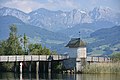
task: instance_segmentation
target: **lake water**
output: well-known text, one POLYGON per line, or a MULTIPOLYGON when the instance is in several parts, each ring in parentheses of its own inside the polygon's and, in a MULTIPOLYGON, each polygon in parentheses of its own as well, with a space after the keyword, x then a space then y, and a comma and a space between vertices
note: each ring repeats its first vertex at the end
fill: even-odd
POLYGON ((51 79, 56 80, 54 79, 61 80, 120 80, 120 74, 42 74, 44 73, 40 74, 34 74, 36 73, 29 74, 26 73, 22 74, 16 74, 14 73, 9 72, 5 73, 0 73, 0 80, 27 80, 25 79, 36 80, 44 79, 53 80, 51 79))

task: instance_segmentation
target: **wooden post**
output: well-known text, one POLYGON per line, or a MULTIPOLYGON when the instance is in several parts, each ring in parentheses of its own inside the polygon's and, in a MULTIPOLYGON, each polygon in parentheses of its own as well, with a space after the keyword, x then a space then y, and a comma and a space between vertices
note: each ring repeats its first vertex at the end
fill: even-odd
POLYGON ((43 62, 43 71, 45 74, 46 69, 45 71, 45 65, 46 67, 45 62, 43 62))
POLYGON ((39 80, 39 73, 37 71, 36 76, 36 80, 39 80))
POLYGON ((16 61, 14 64, 14 72, 16 73, 17 72, 16 61))
POLYGON ((36 62, 36 73, 40 72, 39 71, 39 62, 36 62))
POLYGON ((51 73, 51 61, 49 61, 48 64, 48 73, 51 73))
POLYGON ((33 62, 30 62, 29 67, 29 72, 31 72, 31 63, 33 62))
POLYGON ((20 80, 23 80, 22 75, 22 73, 20 73, 20 80))
POLYGON ((76 73, 76 67, 74 67, 74 73, 76 73))
POLYGON ((20 73, 22 73, 22 62, 20 62, 20 73))
MULTIPOLYGON (((63 61, 60 61, 61 69, 62 71, 63 69, 63 61)), ((62 72, 61 70, 60 72, 62 72)))
POLYGON ((52 64, 50 60, 48 63, 48 79, 51 80, 51 74, 52 76, 51 71, 51 64, 52 64))
POLYGON ((51 80, 51 75, 53 75, 49 73, 48 75, 48 79, 51 80))

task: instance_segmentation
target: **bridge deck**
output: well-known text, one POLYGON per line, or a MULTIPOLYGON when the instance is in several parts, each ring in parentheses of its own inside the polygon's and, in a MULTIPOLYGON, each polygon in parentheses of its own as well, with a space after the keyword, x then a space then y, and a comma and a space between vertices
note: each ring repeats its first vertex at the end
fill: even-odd
MULTIPOLYGON (((49 61, 49 59, 50 55, 10 55, 6 56, 0 56, 0 62, 9 62, 22 61, 49 61)), ((111 57, 92 57, 88 56, 86 59, 87 61, 92 62, 110 62, 113 61, 109 58, 111 57)), ((66 55, 51 55, 53 60, 62 60, 67 59, 70 57, 66 55)), ((77 58, 76 61, 81 61, 81 59, 77 58)))
MULTIPOLYGON (((112 61, 110 57, 94 57, 88 56, 86 59, 87 62, 111 62, 112 61)), ((82 59, 77 58, 79 59, 76 59, 76 61, 80 61, 82 59)))
MULTIPOLYGON (((49 61, 49 59, 47 59, 51 56, 49 55, 11 55, 7 56, 0 56, 0 62, 9 62, 22 61, 49 61)), ((69 58, 69 56, 65 55, 51 55, 53 60, 63 60, 69 58)))

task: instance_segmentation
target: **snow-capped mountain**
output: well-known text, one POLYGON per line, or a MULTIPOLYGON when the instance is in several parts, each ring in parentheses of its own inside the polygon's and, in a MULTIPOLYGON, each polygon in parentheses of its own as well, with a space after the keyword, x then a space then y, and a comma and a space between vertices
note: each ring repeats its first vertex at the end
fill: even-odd
POLYGON ((78 9, 79 10, 75 9, 73 10, 68 12, 58 11, 51 11, 41 8, 43 9, 39 9, 28 14, 32 17, 31 18, 29 21, 31 21, 29 22, 37 26, 44 27, 47 29, 52 30, 58 30, 63 29, 70 28, 77 24, 82 23, 91 23, 92 21, 92 20, 87 11, 83 11, 82 9, 82 11, 78 9))
POLYGON ((28 14, 29 15, 31 16, 31 19, 29 19, 30 24, 38 26, 49 30, 55 30, 60 28, 64 28, 66 24, 65 20, 66 12, 58 11, 53 11, 47 10, 43 8, 41 8, 39 9, 34 11, 28 14))
POLYGON ((120 13, 115 12, 111 9, 107 7, 106 8, 100 7, 96 7, 92 10, 91 11, 85 10, 75 9, 71 11, 68 11, 68 12, 57 10, 59 11, 52 11, 42 8, 36 10, 29 13, 25 13, 19 10, 11 8, 10 8, 5 7, 0 9, 0 16, 4 16, 9 15, 16 17, 26 23, 36 26, 41 27, 48 30, 55 31, 61 30, 64 29, 73 27, 78 24, 88 23, 92 23, 98 21, 106 21, 111 22, 115 24, 120 24, 120 13))
POLYGON ((93 21, 103 20, 104 21, 115 22, 116 21, 115 18, 117 17, 115 12, 113 11, 111 11, 113 10, 107 7, 103 8, 104 7, 96 7, 91 11, 90 10, 89 15, 93 21))
POLYGON ((28 23, 28 19, 30 19, 30 16, 27 14, 19 10, 12 8, 4 7, 0 9, 0 16, 13 16, 21 20, 26 23, 28 23))
POLYGON ((31 16, 31 19, 29 20, 31 24, 45 28, 49 30, 56 30, 70 28, 76 25, 77 24, 88 23, 92 23, 96 21, 105 21, 112 22, 116 24, 119 24, 120 22, 120 20, 118 20, 120 17, 120 16, 116 15, 116 13, 112 11, 113 10, 107 7, 105 8, 101 7, 97 7, 95 8, 91 11, 76 9, 73 10, 68 12, 58 11, 51 11, 41 8, 43 9, 39 9, 34 11, 28 14, 31 16))

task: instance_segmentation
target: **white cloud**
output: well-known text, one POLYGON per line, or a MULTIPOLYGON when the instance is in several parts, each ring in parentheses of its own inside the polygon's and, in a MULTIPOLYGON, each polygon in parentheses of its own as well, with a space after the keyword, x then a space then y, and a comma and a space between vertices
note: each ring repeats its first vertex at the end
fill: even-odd
POLYGON ((16 8, 25 12, 29 12, 32 11, 32 10, 34 6, 32 5, 38 5, 38 3, 32 1, 26 0, 21 0, 23 1, 17 0, 12 0, 8 2, 7 2, 4 4, 2 5, 6 7, 16 8))
POLYGON ((33 10, 40 8, 44 8, 52 10, 58 10, 59 9, 64 10, 78 8, 79 7, 79 3, 75 2, 77 1, 71 0, 47 0, 49 1, 42 3, 44 2, 40 2, 36 0, 10 0, 8 1, 3 4, 0 5, 6 7, 16 8, 25 12, 27 12, 27 13, 32 11, 33 10))
POLYGON ((27 13, 37 9, 40 8, 45 8, 51 10, 70 10, 78 8, 82 9, 86 8, 87 9, 92 9, 97 6, 105 6, 109 7, 114 8, 115 11, 117 9, 118 11, 120 7, 119 4, 120 1, 118 0, 0 0, 0 7, 7 7, 16 8, 22 11, 27 12, 27 13))

